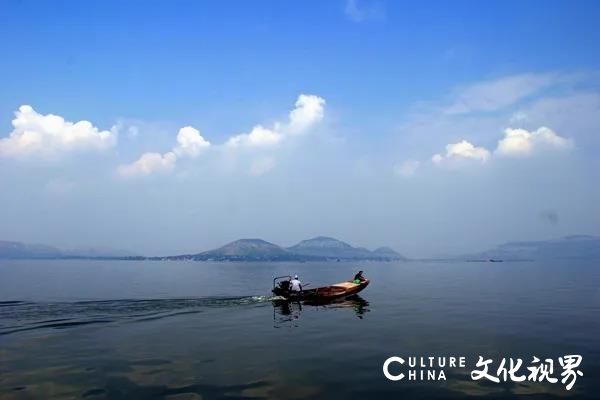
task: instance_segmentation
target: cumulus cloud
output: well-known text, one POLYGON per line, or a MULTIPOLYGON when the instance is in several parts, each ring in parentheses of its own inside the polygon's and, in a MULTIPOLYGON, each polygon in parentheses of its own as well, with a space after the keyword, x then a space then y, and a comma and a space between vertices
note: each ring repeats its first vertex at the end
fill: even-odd
POLYGON ((524 129, 515 129, 509 128, 505 130, 505 137, 499 141, 495 153, 504 156, 526 156, 530 155, 536 151, 542 149, 570 149, 573 145, 572 140, 559 136, 552 129, 545 127, 541 127, 536 130, 531 132, 524 129))
MULTIPOLYGON (((305 94, 300 94, 296 100, 294 109, 289 112, 288 119, 285 123, 275 122, 271 128, 267 128, 262 125, 256 125, 249 133, 245 133, 233 136, 225 142, 225 148, 230 149, 237 149, 241 148, 250 149, 261 149, 264 151, 274 148, 289 137, 299 135, 307 132, 316 124, 324 119, 324 107, 326 103, 325 99, 315 95, 305 94)), ((270 156, 265 156, 255 159, 251 164, 247 172, 252 175, 262 175, 274 168, 276 164, 274 158, 270 156)))
MULTIPOLYGON (((325 100, 317 95, 300 94, 295 104, 295 108, 289 113, 289 120, 285 123, 275 122, 272 128, 267 128, 262 125, 255 125, 250 132, 236 135, 231 137, 222 146, 227 149, 245 148, 256 149, 268 149, 282 142, 287 136, 300 134, 306 132, 317 123, 323 119, 325 100)), ((154 153, 145 153, 138 160, 131 164, 123 165, 118 168, 118 174, 122 177, 131 177, 148 175, 160 171, 167 171, 173 169, 178 159, 185 157, 196 157, 212 145, 203 137, 198 130, 189 125, 180 129, 177 136, 177 144, 166 154, 154 153)), ((256 159, 250 166, 249 173, 253 175, 261 175, 272 169, 275 165, 274 159, 270 157, 256 159)), ((231 150, 232 154, 236 152, 231 150)))
POLYGON ((439 165, 443 163, 461 160, 475 160, 484 163, 489 159, 491 155, 489 151, 482 147, 477 147, 465 140, 463 140, 457 143, 446 145, 446 155, 436 154, 432 157, 432 163, 439 165))
POLYGON ((177 136, 177 144, 172 151, 179 157, 188 156, 194 157, 202 153, 200 152, 209 147, 211 143, 203 138, 198 130, 190 126, 187 126, 180 129, 177 136))
POLYGON ((172 170, 175 166, 177 157, 174 152, 168 152, 164 154, 149 152, 144 154, 136 161, 127 165, 123 165, 118 168, 118 173, 121 177, 128 178, 140 176, 146 176, 158 172, 163 172, 172 170))
POLYGON ((301 94, 298 98, 295 104, 295 109, 292 110, 289 115, 289 123, 288 128, 291 133, 300 133, 304 132, 313 125, 323 119, 324 115, 324 111, 325 99, 315 95, 309 95, 301 94))
POLYGON ((157 172, 165 172, 174 169, 178 158, 198 156, 201 152, 210 147, 210 142, 203 138, 198 130, 190 126, 186 126, 179 130, 176 140, 177 143, 171 151, 163 154, 152 152, 145 153, 137 160, 130 164, 122 165, 116 170, 119 176, 125 178, 131 178, 150 175, 157 172))
MULTIPOLYGON (((524 129, 515 129, 509 128, 505 130, 505 137, 498 142, 498 146, 494 152, 494 157, 498 156, 513 157, 524 157, 546 149, 555 149, 562 150, 572 148, 573 144, 572 140, 560 136, 548 127, 541 127, 536 130, 531 132, 524 129)), ((435 154, 431 159, 433 163, 439 165, 459 160, 474 160, 484 163, 490 159, 493 155, 488 150, 483 147, 477 147, 465 140, 456 143, 446 145, 446 154, 435 154)), ((410 171, 410 167, 406 165, 407 171, 410 171)))
POLYGON ((558 81, 557 76, 552 74, 520 74, 478 83, 466 87, 458 91, 456 101, 448 107, 444 109, 444 114, 464 114, 472 112, 485 112, 494 111, 509 106, 554 84, 558 81))
POLYGON ((300 94, 295 104, 295 108, 289 113, 289 121, 284 124, 278 122, 274 123, 273 128, 266 128, 261 125, 256 125, 249 133, 245 133, 233 136, 224 144, 229 147, 269 147, 279 144, 288 135, 295 135, 304 133, 324 118, 324 111, 325 99, 315 95, 300 94))
POLYGON ((275 130, 267 129, 260 125, 257 125, 252 129, 250 133, 242 134, 231 137, 226 143, 226 146, 233 147, 247 146, 248 147, 265 147, 278 144, 282 139, 283 135, 275 130))
POLYGON ((420 162, 416 160, 408 160, 394 167, 394 173, 399 176, 407 178, 413 176, 419 167, 420 166, 420 162))
POLYGON ((67 121, 61 116, 50 114, 43 115, 38 113, 29 105, 23 105, 18 109, 12 122, 13 130, 7 138, 0 139, 0 156, 20 158, 31 157, 56 158, 65 153, 76 151, 101 151, 116 145, 117 139, 117 130, 114 126, 111 130, 100 130, 93 126, 91 122, 83 120, 75 123, 67 121))

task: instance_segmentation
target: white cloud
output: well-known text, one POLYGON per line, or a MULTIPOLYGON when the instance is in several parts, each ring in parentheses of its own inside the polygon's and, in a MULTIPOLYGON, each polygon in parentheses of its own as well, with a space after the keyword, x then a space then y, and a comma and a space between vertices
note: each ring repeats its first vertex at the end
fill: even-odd
POLYGON ((420 166, 420 162, 416 160, 408 160, 394 167, 394 171, 396 175, 407 178, 413 176, 419 167, 420 166))
POLYGON ((12 124, 14 128, 9 137, 0 139, 0 156, 13 157, 40 157, 54 159, 65 153, 76 151, 100 151, 115 146, 117 141, 117 135, 116 128, 109 130, 100 131, 88 121, 83 120, 74 123, 67 121, 61 116, 50 114, 44 115, 37 113, 30 105, 22 105, 15 114, 12 124))
MULTIPOLYGON (((494 152, 494 156, 527 156, 532 154, 537 151, 547 149, 570 149, 573 145, 573 141, 557 135, 554 131, 546 127, 541 127, 536 130, 530 132, 524 129, 515 129, 509 128, 505 130, 505 137, 498 142, 498 146, 494 152)), ((465 140, 456 143, 446 145, 446 154, 435 154, 431 159, 434 164, 440 165, 453 162, 460 160, 474 160, 484 163, 490 159, 492 155, 488 150, 482 147, 477 147, 465 140)))
POLYGON ((573 145, 572 140, 559 136, 552 129, 545 127, 541 127, 536 130, 530 132, 524 129, 515 129, 509 128, 505 130, 505 137, 498 142, 498 146, 494 153, 504 156, 526 156, 531 155, 534 151, 545 148, 560 149, 570 149, 573 145))
POLYGON ((268 172, 274 168, 276 164, 275 159, 271 157, 263 157, 256 160, 254 160, 250 166, 249 173, 256 176, 262 175, 268 172))
POLYGON ((153 152, 144 153, 138 160, 130 164, 122 165, 117 170, 118 175, 125 178, 132 178, 140 176, 147 176, 159 172, 166 172, 175 169, 177 158, 190 157, 196 157, 204 150, 210 147, 210 143, 201 136, 198 130, 190 126, 187 126, 180 129, 176 139, 177 143, 172 150, 164 154, 153 152))
POLYGON ((269 129, 261 125, 257 125, 252 129, 250 133, 245 133, 233 136, 224 144, 229 147, 269 147, 279 144, 288 135, 294 135, 303 133, 323 119, 325 100, 319 96, 313 95, 300 94, 295 104, 295 108, 289 113, 289 120, 287 124, 276 122, 273 124, 273 128, 269 129))
POLYGON ((123 165, 118 168, 118 174, 124 178, 131 178, 139 176, 146 176, 158 172, 163 172, 172 170, 175 166, 177 157, 173 152, 168 152, 164 154, 149 152, 150 153, 145 153, 136 161, 127 165, 123 165))
POLYGON ((385 19, 385 10, 380 3, 369 0, 365 0, 361 1, 357 0, 347 0, 344 10, 347 17, 351 20, 358 23, 364 22, 370 20, 385 19))
POLYGON ((260 125, 256 125, 250 133, 240 134, 232 137, 226 142, 226 146, 235 147, 243 146, 252 147, 262 147, 276 145, 282 140, 282 134, 274 130, 267 129, 260 125))
POLYGON ((465 87, 456 94, 457 100, 451 105, 443 110, 445 114, 464 114, 474 112, 486 112, 498 110, 516 103, 521 100, 533 94, 558 82, 558 76, 551 74, 520 74, 478 83, 465 87))
MULTIPOLYGON (((295 108, 289 113, 289 120, 285 125, 276 121, 271 129, 258 125, 254 126, 250 132, 236 135, 231 137, 224 143, 223 147, 230 149, 242 148, 265 149, 271 148, 279 144, 289 135, 299 134, 305 132, 311 127, 323 119, 325 100, 319 96, 300 94, 295 104, 295 108)), ((210 142, 203 138, 198 130, 189 125, 180 129, 177 136, 177 143, 170 152, 163 155, 159 153, 146 153, 132 164, 120 166, 118 170, 119 175, 128 177, 149 175, 155 172, 173 169, 178 158, 187 157, 195 157, 211 146, 210 142)), ((260 175, 275 167, 275 161, 271 158, 263 158, 255 161, 250 168, 250 173, 254 175, 260 175)), ((235 152, 231 151, 233 157, 235 152)))
POLYGON ((477 147, 464 139, 460 142, 446 145, 446 155, 436 154, 432 157, 432 162, 438 165, 449 161, 468 160, 475 160, 484 163, 490 158, 490 152, 486 149, 482 147, 477 147))
POLYGON ((289 117, 289 123, 288 128, 291 133, 302 133, 316 123, 320 122, 324 116, 324 106, 326 102, 325 99, 315 95, 309 95, 301 94, 298 98, 295 104, 295 109, 290 112, 289 117))
POLYGON ((202 151, 210 146, 210 143, 201 136, 198 130, 190 126, 187 126, 180 129, 177 136, 177 144, 172 151, 179 157, 186 156, 196 157, 202 151))

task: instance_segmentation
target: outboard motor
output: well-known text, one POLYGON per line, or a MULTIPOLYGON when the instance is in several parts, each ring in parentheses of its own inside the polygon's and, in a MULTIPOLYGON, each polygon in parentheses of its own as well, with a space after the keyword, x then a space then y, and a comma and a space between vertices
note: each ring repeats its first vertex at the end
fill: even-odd
POLYGON ((273 279, 273 287, 272 292, 276 295, 285 297, 289 296, 291 287, 290 283, 291 277, 287 275, 285 276, 278 276, 273 279))
POLYGON ((281 281, 279 284, 280 288, 285 292, 288 292, 290 289, 290 282, 286 280, 285 281, 281 281))

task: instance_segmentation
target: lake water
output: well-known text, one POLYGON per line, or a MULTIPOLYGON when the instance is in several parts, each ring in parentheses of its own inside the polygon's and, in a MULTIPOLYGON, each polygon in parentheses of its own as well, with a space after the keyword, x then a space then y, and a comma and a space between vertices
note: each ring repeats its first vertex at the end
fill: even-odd
MULTIPOLYGON (((40 260, 0 261, 0 399, 267 399, 462 398, 466 397, 505 398, 600 398, 600 262, 579 261, 500 263, 420 262, 383 263, 226 263, 135 261, 40 260), (349 279, 361 268, 372 283, 357 298, 324 306, 274 304, 269 294, 274 276, 297 273, 313 287, 349 279), (381 367, 389 356, 464 356, 468 365, 464 368, 444 369, 446 380, 426 381, 387 381, 381 367), (470 378, 479 356, 495 361, 489 370, 494 372, 503 357, 523 358, 523 373, 534 357, 553 360, 557 383, 531 381, 498 383, 470 378), (578 369, 583 373, 568 392, 561 382, 559 356, 581 355, 583 359, 578 369)), ((407 372, 408 366, 393 365, 391 373, 407 372)))

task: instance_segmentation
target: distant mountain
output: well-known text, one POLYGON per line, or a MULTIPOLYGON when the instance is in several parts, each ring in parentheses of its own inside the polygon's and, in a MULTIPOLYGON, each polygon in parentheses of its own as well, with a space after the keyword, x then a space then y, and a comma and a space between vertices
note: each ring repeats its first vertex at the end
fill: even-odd
POLYGON ((233 261, 296 261, 302 258, 287 251, 279 246, 261 239, 240 239, 219 248, 197 254, 171 257, 166 257, 169 259, 190 259, 194 260, 233 261))
POLYGON ((94 248, 70 250, 62 250, 49 246, 31 245, 15 242, 0 242, 0 258, 21 258, 96 259, 111 259, 138 260, 142 259, 157 260, 186 260, 209 261, 292 261, 363 260, 389 261, 407 259, 388 247, 381 247, 373 251, 359 247, 354 247, 347 243, 330 237, 321 236, 306 240, 288 248, 284 248, 261 239, 241 239, 227 244, 219 248, 199 253, 157 257, 147 257, 139 256, 123 250, 103 248, 94 248))
POLYGON ((127 250, 122 249, 118 249, 107 247, 92 247, 88 248, 79 248, 60 251, 63 257, 90 258, 119 258, 138 257, 138 255, 134 253, 127 250))
POLYGON ((375 250, 371 253, 373 254, 381 257, 381 258, 393 260, 407 260, 407 258, 402 255, 389 247, 380 247, 375 250))
POLYGON ((486 251, 472 255, 461 257, 466 259, 499 260, 537 260, 560 259, 600 259, 600 237, 585 235, 574 235, 554 240, 537 241, 508 242, 486 251))
POLYGON ((0 259, 12 259, 35 258, 54 258, 60 256, 61 254, 60 250, 51 246, 26 244, 20 242, 6 241, 0 241, 0 259))
POLYGON ((346 243, 330 237, 321 236, 310 239, 304 240, 297 244, 286 249, 293 253, 305 256, 312 256, 328 258, 353 259, 360 258, 368 258, 371 254, 369 250, 361 248, 355 248, 346 243))
POLYGON ((29 244, 11 241, 0 241, 0 259, 37 259, 68 258, 140 258, 133 253, 123 250, 104 248, 93 248, 70 250, 63 250, 50 246, 45 245, 29 244))
POLYGON ((330 237, 323 236, 319 236, 311 239, 304 240, 297 244, 287 248, 289 252, 303 256, 320 257, 328 259, 361 260, 396 260, 405 258, 391 249, 382 247, 372 252, 366 248, 354 247, 347 243, 330 237))
POLYGON ((259 239, 241 239, 216 249, 195 254, 161 257, 155 257, 155 259, 209 261, 315 261, 338 260, 380 260, 384 261, 405 259, 390 248, 381 248, 374 252, 364 248, 358 248, 333 238, 321 236, 306 240, 287 248, 283 248, 275 244, 259 239))

